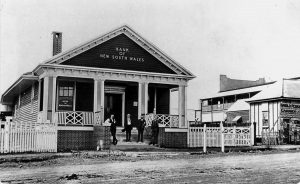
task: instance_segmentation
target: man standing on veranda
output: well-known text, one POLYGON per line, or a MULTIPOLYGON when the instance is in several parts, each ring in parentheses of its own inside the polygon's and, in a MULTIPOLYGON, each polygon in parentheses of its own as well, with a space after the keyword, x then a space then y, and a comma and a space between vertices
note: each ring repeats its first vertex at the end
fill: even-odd
POLYGON ((159 128, 159 121, 156 116, 155 116, 152 122, 151 127, 152 133, 151 135, 152 139, 150 143, 148 144, 152 145, 150 144, 156 145, 158 144, 158 140, 159 128))
POLYGON ((144 118, 144 114, 143 113, 141 117, 138 121, 138 126, 137 124, 138 134, 138 141, 136 142, 141 142, 139 141, 143 142, 143 135, 144 129, 146 125, 146 122, 144 118))
POLYGON ((131 115, 129 114, 127 114, 127 118, 125 126, 126 136, 126 142, 130 142, 131 140, 131 134, 132 126, 131 115))
POLYGON ((114 117, 114 114, 111 114, 110 118, 109 118, 104 122, 110 124, 110 128, 111 134, 113 138, 113 144, 116 145, 118 141, 116 138, 116 121, 114 117))

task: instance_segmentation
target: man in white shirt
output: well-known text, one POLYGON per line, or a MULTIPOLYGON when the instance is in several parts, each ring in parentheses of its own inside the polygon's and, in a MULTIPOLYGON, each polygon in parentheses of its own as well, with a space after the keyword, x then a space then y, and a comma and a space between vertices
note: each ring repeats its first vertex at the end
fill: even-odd
POLYGON ((132 126, 131 115, 129 114, 127 114, 126 125, 125 123, 126 137, 126 142, 130 142, 131 140, 131 134, 132 126))

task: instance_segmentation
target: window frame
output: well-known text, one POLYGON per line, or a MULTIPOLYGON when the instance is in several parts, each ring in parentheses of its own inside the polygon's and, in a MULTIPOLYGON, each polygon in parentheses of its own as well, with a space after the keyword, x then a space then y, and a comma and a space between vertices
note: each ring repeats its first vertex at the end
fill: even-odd
POLYGON ((56 97, 56 111, 62 112, 65 111, 75 111, 76 97, 76 81, 62 80, 58 80, 57 84, 56 97), (59 108, 59 101, 61 97, 67 97, 72 97, 72 108, 70 110, 60 109, 59 108), (61 87, 62 83, 72 83, 72 85, 68 86, 62 86, 61 87), (61 95, 61 88, 63 88, 62 91, 62 96, 61 95), (71 96, 70 95, 70 91, 72 91, 71 96), (65 96, 65 91, 68 94, 66 95, 65 96))

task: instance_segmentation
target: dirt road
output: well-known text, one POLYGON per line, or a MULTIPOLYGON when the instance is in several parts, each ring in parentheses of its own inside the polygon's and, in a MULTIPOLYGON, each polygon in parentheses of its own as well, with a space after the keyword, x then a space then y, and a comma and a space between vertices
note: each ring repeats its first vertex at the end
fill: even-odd
POLYGON ((76 163, 76 158, 73 163, 62 164, 55 164, 30 166, 26 165, 18 167, 0 167, 0 180, 3 183, 300 183, 300 152, 281 152, 279 153, 264 153, 256 154, 252 153, 244 154, 218 154, 209 156, 207 155, 178 155, 158 157, 156 159, 150 158, 140 159, 133 157, 127 160, 122 159, 108 160, 104 161, 98 158, 86 159, 81 159, 80 163, 76 163))

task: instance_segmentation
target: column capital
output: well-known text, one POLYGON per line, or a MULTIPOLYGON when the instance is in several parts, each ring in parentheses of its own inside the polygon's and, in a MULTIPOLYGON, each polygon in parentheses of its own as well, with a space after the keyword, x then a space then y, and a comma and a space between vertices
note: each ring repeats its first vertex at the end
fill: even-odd
POLYGON ((94 81, 106 81, 108 79, 105 79, 96 77, 92 79, 94 79, 94 81))
POLYGON ((177 86, 182 87, 187 87, 189 85, 185 84, 180 84, 177 86))

